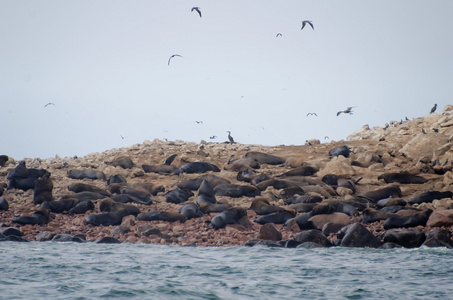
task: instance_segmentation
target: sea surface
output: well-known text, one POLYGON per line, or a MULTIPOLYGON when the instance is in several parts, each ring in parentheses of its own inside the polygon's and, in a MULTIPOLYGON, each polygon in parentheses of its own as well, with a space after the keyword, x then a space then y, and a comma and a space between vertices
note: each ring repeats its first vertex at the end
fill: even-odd
POLYGON ((232 247, 228 248, 163 246, 159 245, 113 244, 40 242, 21 243, 17 242, 0 242, 0 299, 216 299, 430 299, 453 299, 453 250, 441 248, 393 249, 382 250, 351 248, 290 249, 259 247, 232 247))

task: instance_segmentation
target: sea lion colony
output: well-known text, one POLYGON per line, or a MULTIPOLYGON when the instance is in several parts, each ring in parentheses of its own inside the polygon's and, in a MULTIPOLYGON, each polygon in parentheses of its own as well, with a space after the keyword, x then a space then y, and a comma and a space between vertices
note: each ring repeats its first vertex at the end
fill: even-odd
POLYGON ((80 158, 25 159, 22 163, 5 156, 0 156, 0 240, 39 241, 45 240, 155 243, 178 245, 228 246, 263 244, 273 246, 294 247, 298 246, 313 247, 336 245, 362 247, 417 247, 422 245, 452 247, 453 213, 452 185, 453 181, 453 106, 447 106, 441 114, 432 113, 421 118, 391 122, 383 127, 370 128, 366 126, 350 135, 346 141, 323 143, 312 139, 304 146, 277 146, 271 147, 227 142, 223 143, 197 143, 155 141, 88 155, 80 158))

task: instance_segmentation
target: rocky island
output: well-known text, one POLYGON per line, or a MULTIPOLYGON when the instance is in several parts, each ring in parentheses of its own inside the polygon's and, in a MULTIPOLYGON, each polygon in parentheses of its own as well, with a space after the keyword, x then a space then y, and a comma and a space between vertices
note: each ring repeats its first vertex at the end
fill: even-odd
POLYGON ((310 140, 299 146, 274 146, 248 145, 228 141, 223 143, 170 141, 154 140, 124 148, 114 149, 81 157, 29 158, 19 162, 6 155, 0 156, 0 241, 36 241, 123 242, 153 244, 210 246, 263 245, 278 247, 328 247, 333 246, 356 247, 453 247, 451 236, 453 228, 453 106, 447 106, 443 112, 409 120, 392 121, 382 127, 370 128, 366 126, 348 136, 347 140, 322 143, 318 140, 310 140))

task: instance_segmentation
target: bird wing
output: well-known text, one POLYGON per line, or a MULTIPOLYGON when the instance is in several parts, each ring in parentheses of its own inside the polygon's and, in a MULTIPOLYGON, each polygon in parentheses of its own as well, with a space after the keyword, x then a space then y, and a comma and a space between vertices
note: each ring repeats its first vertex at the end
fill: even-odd
POLYGON ((344 111, 339 111, 338 113, 337 111, 337 116, 338 116, 344 111))
POLYGON ((314 31, 314 27, 312 23, 311 22, 307 22, 312 28, 314 31))
POLYGON ((302 22, 302 26, 301 30, 305 27, 306 23, 305 21, 302 22))

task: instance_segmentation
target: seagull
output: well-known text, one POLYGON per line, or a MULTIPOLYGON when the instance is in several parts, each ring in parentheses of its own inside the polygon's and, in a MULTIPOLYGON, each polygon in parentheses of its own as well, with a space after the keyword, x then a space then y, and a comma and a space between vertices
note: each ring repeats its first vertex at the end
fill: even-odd
POLYGON ((283 35, 281 33, 277 33, 276 37, 281 36, 283 35))
POLYGON ((50 102, 44 105, 46 106, 43 107, 46 107, 50 105, 56 105, 54 103, 50 102))
POLYGON ((434 113, 435 112, 437 108, 437 104, 434 104, 434 105, 431 110, 430 113, 434 113))
POLYGON ((198 124, 203 123, 203 121, 194 121, 198 124))
POLYGON ((202 16, 201 11, 199 7, 192 7, 191 12, 195 11, 193 10, 197 11, 198 15, 199 13, 200 19, 202 16))
POLYGON ((306 21, 302 21, 302 26, 301 30, 306 26, 304 25, 309 24, 312 28, 314 31, 314 25, 313 27, 312 21, 310 21, 304 20, 306 21))
POLYGON ((209 137, 211 138, 209 139, 216 139, 218 137, 214 135, 209 137))
POLYGON ((231 132, 230 131, 226 131, 228 132, 228 138, 230 142, 231 143, 235 143, 235 142, 232 136, 231 137, 231 132))
POLYGON ((307 113, 307 116, 312 115, 316 116, 317 118, 317 114, 315 113, 307 113))
POLYGON ((173 54, 173 56, 172 54, 168 61, 168 65, 170 65, 170 62, 172 58, 177 56, 178 57, 182 57, 182 56, 177 54, 173 54))
POLYGON ((352 108, 355 108, 353 107, 349 107, 345 110, 337 112, 337 116, 338 116, 342 113, 348 114, 352 115, 353 113, 352 108))

